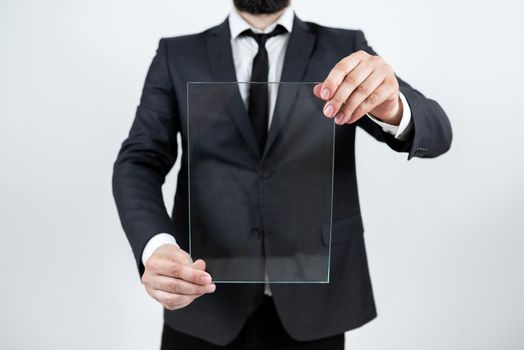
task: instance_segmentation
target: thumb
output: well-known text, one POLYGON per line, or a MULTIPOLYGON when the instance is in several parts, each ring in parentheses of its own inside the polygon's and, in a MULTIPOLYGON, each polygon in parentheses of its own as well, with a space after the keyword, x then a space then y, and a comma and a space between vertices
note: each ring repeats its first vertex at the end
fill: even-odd
POLYGON ((313 89, 313 92, 315 96, 320 98, 321 96, 321 91, 322 83, 318 83, 320 84, 316 84, 313 89))
POLYGON ((193 267, 196 269, 200 270, 205 271, 206 265, 205 261, 201 259, 197 259, 193 264, 193 267))

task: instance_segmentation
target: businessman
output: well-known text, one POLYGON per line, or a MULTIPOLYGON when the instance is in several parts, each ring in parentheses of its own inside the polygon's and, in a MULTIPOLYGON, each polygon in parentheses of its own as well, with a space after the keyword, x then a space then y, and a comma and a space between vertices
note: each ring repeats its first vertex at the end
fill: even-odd
MULTIPOLYGON (((452 132, 448 118, 440 106, 397 77, 393 69, 368 44, 362 31, 331 28, 300 20, 294 13, 288 0, 233 0, 234 7, 225 22, 197 34, 161 39, 145 80, 143 91, 129 135, 123 143, 114 165, 113 192, 122 225, 133 251, 141 280, 148 294, 165 307, 161 349, 344 349, 344 332, 365 324, 377 316, 367 262, 356 180, 354 147, 355 131, 358 126, 396 152, 406 152, 408 160, 414 157, 433 158, 445 153, 451 146, 452 132), (187 142, 182 143, 182 155, 177 154, 177 134, 187 141, 186 82, 190 81, 257 81, 322 81, 313 90, 312 98, 322 104, 323 118, 334 118, 336 124, 332 244, 329 284, 214 284, 203 259, 192 261, 188 253, 188 199, 187 142), (178 156, 182 157, 173 210, 170 216, 165 207, 160 187, 178 156)), ((252 132, 234 131, 228 143, 244 155, 240 159, 220 165, 254 180, 251 188, 236 199, 240 203, 257 203, 251 209, 259 220, 241 216, 235 225, 245 228, 246 234, 233 238, 247 247, 276 246, 279 242, 266 233, 282 224, 262 200, 273 195, 270 176, 262 176, 260 169, 265 169, 277 177, 285 150, 271 124, 280 121, 270 108, 278 95, 268 90, 265 84, 240 87, 231 114, 243 109, 252 132), (255 239, 251 234, 252 230, 260 233, 255 239), (265 191, 266 197, 259 196, 259 191, 265 191)), ((221 183, 225 192, 235 184, 221 183)), ((207 186, 217 186, 211 174, 207 186)), ((289 222, 300 221, 301 217, 289 217, 289 222)), ((296 145, 307 151, 310 144, 296 145)))

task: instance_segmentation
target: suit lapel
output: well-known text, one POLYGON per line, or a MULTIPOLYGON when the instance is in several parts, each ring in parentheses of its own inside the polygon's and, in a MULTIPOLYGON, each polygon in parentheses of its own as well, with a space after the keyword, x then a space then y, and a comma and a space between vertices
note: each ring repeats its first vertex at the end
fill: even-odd
MULTIPOLYGON (((315 44, 316 37, 310 30, 308 26, 295 15, 292 32, 291 32, 284 60, 283 68, 280 81, 283 82, 301 82, 315 44)), ((263 160, 266 157, 276 138, 280 129, 287 119, 289 112, 301 84, 286 84, 279 88, 273 116, 263 156, 263 160)))
MULTIPOLYGON (((227 19, 219 25, 211 29, 207 37, 207 44, 210 64, 212 69, 213 77, 216 82, 230 82, 232 83, 237 81, 231 47, 230 41, 231 37, 228 20, 227 19)), ((238 87, 235 83, 234 90, 234 94, 231 99, 227 103, 226 110, 248 145, 257 157, 260 157, 261 152, 256 141, 256 138, 238 87)))

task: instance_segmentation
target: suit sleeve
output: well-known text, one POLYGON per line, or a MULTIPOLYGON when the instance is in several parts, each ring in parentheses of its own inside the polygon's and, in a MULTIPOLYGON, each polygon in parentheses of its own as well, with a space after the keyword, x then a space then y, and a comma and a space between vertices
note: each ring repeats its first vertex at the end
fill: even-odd
MULTIPOLYGON (((432 158, 439 156, 449 150, 452 140, 452 129, 447 115, 437 102, 426 97, 401 79, 397 77, 400 90, 405 97, 409 105, 411 112, 413 127, 410 137, 403 141, 395 138, 394 136, 383 131, 381 127, 368 118, 361 118, 356 124, 361 127, 378 141, 385 142, 389 147, 398 152, 408 152, 408 160, 413 157, 432 158)), ((362 31, 357 30, 354 38, 355 42, 355 51, 363 50, 372 55, 378 55, 369 45, 362 31)))
POLYGON ((112 186, 113 194, 121 223, 133 251, 140 277, 145 270, 141 260, 143 250, 149 239, 159 233, 167 233, 174 236, 174 226, 165 206, 161 189, 166 176, 172 167, 177 157, 177 143, 176 138, 180 128, 177 115, 177 106, 172 82, 169 71, 165 38, 161 38, 157 50, 147 73, 139 104, 128 136, 122 144, 113 168, 112 186))

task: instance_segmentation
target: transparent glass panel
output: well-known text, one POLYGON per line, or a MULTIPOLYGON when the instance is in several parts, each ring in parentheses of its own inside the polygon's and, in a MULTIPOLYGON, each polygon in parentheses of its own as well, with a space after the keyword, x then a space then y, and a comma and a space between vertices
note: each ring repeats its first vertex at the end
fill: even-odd
POLYGON ((329 283, 335 125, 333 120, 324 117, 322 111, 324 102, 312 95, 315 83, 225 83, 189 82, 187 86, 187 133, 189 184, 189 252, 193 259, 203 259, 215 283, 329 283), (269 126, 264 148, 258 146, 246 104, 241 96, 248 96, 252 84, 266 84, 270 95, 277 96, 275 103, 269 105, 269 126))

